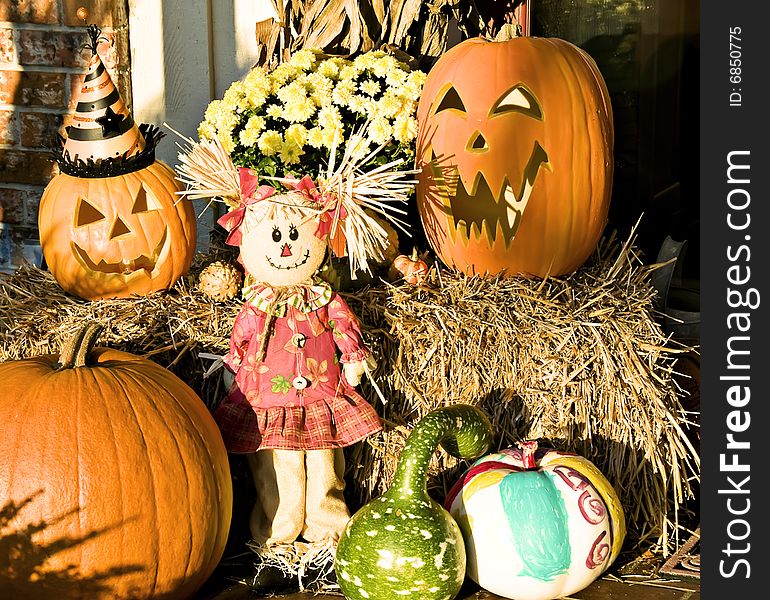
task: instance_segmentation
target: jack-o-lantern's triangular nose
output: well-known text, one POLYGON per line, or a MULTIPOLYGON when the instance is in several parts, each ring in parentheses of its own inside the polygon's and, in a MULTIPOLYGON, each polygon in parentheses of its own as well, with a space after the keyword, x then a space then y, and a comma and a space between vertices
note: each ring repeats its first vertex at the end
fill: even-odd
POLYGON ((482 152, 487 151, 489 147, 484 137, 480 131, 476 131, 470 138, 468 144, 467 150, 470 152, 482 152))
POLYGON ((110 240, 127 234, 131 232, 131 231, 121 218, 117 216, 111 230, 110 235, 110 240))

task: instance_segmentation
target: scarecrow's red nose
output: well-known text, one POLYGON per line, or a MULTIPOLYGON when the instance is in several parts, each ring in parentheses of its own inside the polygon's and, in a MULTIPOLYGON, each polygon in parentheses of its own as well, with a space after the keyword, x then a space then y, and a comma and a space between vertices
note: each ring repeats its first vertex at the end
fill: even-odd
POLYGON ((292 256, 292 253, 290 247, 288 243, 285 243, 282 248, 281 256, 284 257, 292 256))

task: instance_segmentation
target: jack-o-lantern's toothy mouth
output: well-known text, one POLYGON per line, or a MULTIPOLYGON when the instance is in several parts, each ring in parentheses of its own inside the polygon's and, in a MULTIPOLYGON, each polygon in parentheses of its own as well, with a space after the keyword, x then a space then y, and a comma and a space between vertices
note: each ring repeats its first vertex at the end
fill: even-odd
POLYGON ((298 268, 308 262, 310 255, 310 250, 308 249, 305 253, 304 257, 299 261, 292 265, 288 265, 284 266, 274 263, 270 257, 266 255, 266 259, 269 265, 275 269, 284 270, 289 270, 298 268))
POLYGON ((74 254, 83 267, 93 272, 122 274, 123 275, 129 275, 142 269, 150 273, 154 270, 161 253, 166 243, 168 230, 166 227, 160 240, 150 256, 143 254, 134 259, 124 259, 119 262, 108 262, 102 259, 98 263, 91 259, 86 251, 73 241, 72 244, 74 254))
POLYGON ((442 182, 443 212, 447 215, 452 237, 456 238, 458 232, 465 243, 473 238, 478 240, 484 230, 490 241, 496 241, 499 231, 507 246, 512 242, 517 232, 530 197, 536 177, 542 164, 548 167, 548 156, 540 144, 535 143, 517 191, 506 176, 500 190, 493 192, 483 172, 477 171, 469 191, 454 167, 439 166, 439 161, 431 148, 431 162, 436 182, 442 182))

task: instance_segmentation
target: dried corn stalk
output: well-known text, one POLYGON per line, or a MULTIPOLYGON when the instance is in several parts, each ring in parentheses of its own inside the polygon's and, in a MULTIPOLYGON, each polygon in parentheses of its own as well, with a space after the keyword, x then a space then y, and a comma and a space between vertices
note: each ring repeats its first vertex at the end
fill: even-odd
POLYGON ((350 55, 382 47, 399 49, 410 56, 419 58, 422 63, 431 62, 446 50, 450 21, 454 20, 463 38, 484 32, 484 22, 474 0, 303 0, 270 0, 277 17, 256 24, 256 36, 261 52, 258 64, 271 66, 285 59, 288 53, 303 48, 319 48, 331 53, 350 55))

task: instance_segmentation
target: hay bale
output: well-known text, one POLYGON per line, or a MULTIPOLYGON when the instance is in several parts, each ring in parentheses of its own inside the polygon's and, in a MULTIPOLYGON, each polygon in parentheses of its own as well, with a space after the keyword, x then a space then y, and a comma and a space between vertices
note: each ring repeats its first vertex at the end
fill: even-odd
POLYGON ((168 368, 195 389, 211 409, 224 392, 220 377, 204 378, 204 374, 211 365, 211 361, 200 357, 200 353, 221 355, 227 351, 234 320, 241 305, 239 299, 216 303, 196 290, 197 276, 207 265, 218 260, 230 261, 234 257, 215 249, 211 254, 197 254, 188 275, 179 280, 171 291, 129 298, 89 301, 80 299, 65 293, 49 272, 29 265, 20 266, 12 275, 0 278, 0 361, 13 360, 41 354, 58 353, 62 342, 73 334, 82 323, 88 320, 97 320, 105 326, 98 343, 151 359, 168 368))
MULTIPOLYGON (((348 449, 348 496, 352 509, 381 494, 390 484, 400 452, 412 427, 430 410, 458 401, 478 405, 490 414, 500 448, 530 438, 589 457, 613 484, 624 502, 630 534, 640 540, 649 539, 666 549, 678 545, 679 513, 699 480, 699 458, 685 432, 689 419, 682 407, 683 391, 677 386, 673 364, 686 349, 665 337, 653 310, 654 293, 649 276, 654 266, 643 266, 630 237, 622 246, 615 239, 604 240, 588 264, 570 276, 544 280, 466 276, 433 266, 425 286, 383 284, 343 295, 362 322, 365 335, 379 361, 375 380, 388 402, 381 404, 370 381, 362 382, 362 392, 383 417, 384 431, 348 449)), ((197 274, 215 260, 233 261, 233 253, 215 249, 209 255, 198 254, 189 273, 171 291, 144 297, 87 302, 65 294, 48 272, 27 266, 0 280, 0 361, 57 351, 62 340, 86 319, 98 319, 106 326, 100 343, 148 357, 169 368, 194 388, 212 410, 225 392, 220 376, 203 376, 212 363, 199 354, 225 354, 240 301, 214 302, 196 290, 197 274)), ((439 451, 430 469, 429 491, 440 502, 465 465, 439 451)))
MULTIPOLYGON (((556 448, 573 451, 591 459, 616 488, 623 501, 631 536, 661 545, 665 553, 678 544, 680 509, 693 495, 699 476, 699 457, 686 433, 693 419, 682 408, 683 391, 677 384, 673 364, 687 348, 666 338, 652 309, 656 293, 650 282, 650 272, 661 265, 643 266, 631 238, 622 245, 612 239, 604 240, 589 263, 569 277, 545 279, 470 277, 433 267, 430 285, 379 288, 346 299, 372 334, 377 334, 382 366, 377 372, 379 384, 390 401, 379 408, 387 427, 351 452, 351 467, 362 492, 361 503, 387 489, 403 444, 412 426, 430 410, 460 401, 481 406, 489 414, 498 434, 498 447, 507 447, 522 439, 537 439, 556 448)), ((433 461, 430 484, 434 497, 441 500, 464 466, 441 451, 433 461)), ((367 398, 376 396, 366 389, 367 398)))

